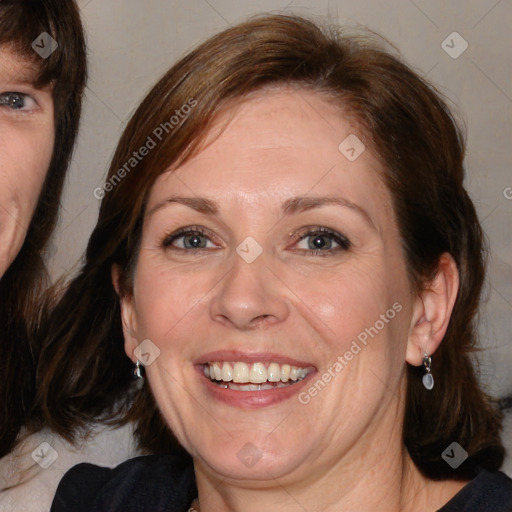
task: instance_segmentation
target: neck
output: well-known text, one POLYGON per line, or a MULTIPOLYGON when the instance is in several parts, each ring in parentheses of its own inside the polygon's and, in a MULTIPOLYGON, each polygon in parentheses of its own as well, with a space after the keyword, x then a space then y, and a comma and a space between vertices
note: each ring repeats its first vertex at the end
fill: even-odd
POLYGON ((385 472, 376 467, 366 470, 361 467, 355 473, 350 471, 344 472, 334 470, 332 474, 291 483, 283 479, 270 480, 266 482, 252 482, 248 485, 233 481, 198 477, 199 499, 194 508, 199 512, 259 512, 263 510, 297 511, 299 509, 331 512, 343 510, 357 510, 363 512, 372 512, 376 510, 393 512, 411 510, 417 500, 414 490, 421 489, 420 479, 416 481, 416 476, 409 468, 409 461, 405 460, 403 469, 391 473, 389 470, 385 472))
MULTIPOLYGON (((338 512, 342 510, 357 510, 361 512, 373 512, 377 509, 381 512, 413 512, 438 510, 463 488, 467 482, 450 481, 434 482, 422 476, 405 450, 401 454, 402 462, 394 470, 388 465, 378 462, 372 468, 365 464, 351 470, 339 471, 335 467, 332 473, 321 478, 305 480, 293 484, 284 479, 278 479, 261 482, 242 483, 220 478, 213 477, 197 472, 199 499, 192 504, 193 512, 261 512, 261 510, 279 510, 284 512, 301 510, 321 510, 327 512, 338 512)), ((387 450, 381 453, 383 457, 391 453, 387 450)))

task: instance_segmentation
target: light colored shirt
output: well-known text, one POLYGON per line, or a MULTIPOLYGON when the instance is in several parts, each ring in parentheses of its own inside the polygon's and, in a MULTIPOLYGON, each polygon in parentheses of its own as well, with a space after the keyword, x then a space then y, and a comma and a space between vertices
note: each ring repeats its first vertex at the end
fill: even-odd
POLYGON ((44 430, 29 436, 10 454, 0 459, 0 512, 48 512, 59 482, 66 471, 76 464, 83 462, 90 462, 100 466, 113 467, 130 458, 140 455, 136 448, 132 425, 127 425, 120 428, 109 429, 102 426, 95 429, 87 439, 74 446, 48 430, 44 430))

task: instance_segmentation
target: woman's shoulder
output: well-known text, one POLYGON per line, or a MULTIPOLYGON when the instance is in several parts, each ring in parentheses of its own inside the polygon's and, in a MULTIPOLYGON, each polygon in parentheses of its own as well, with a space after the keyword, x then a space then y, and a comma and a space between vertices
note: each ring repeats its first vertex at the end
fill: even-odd
POLYGON ((116 512, 146 511, 159 512, 170 511, 175 512, 188 510, 192 501, 197 495, 192 461, 188 455, 150 455, 133 458, 112 469, 86 464, 77 465, 66 474, 59 485, 50 512, 62 512, 71 510, 75 512, 90 511, 99 512, 103 511, 116 512))
POLYGON ((22 510, 26 512, 48 512, 59 482, 67 470, 79 463, 94 461, 95 463, 113 467, 126 460, 139 454, 134 444, 133 426, 127 425, 116 429, 109 429, 102 426, 95 426, 88 437, 76 445, 72 445, 51 431, 44 430, 25 436, 11 453, 0 459, 0 511, 7 512, 22 510))
POLYGON ((472 480, 442 508, 437 512, 512 512, 512 479, 500 471, 492 472, 484 470, 480 473, 472 480))

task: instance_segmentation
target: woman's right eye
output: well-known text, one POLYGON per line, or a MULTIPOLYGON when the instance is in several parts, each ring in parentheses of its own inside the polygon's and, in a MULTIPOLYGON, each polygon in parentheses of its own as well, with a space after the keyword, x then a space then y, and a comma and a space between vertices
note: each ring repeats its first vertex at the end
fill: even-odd
POLYGON ((24 93, 16 92, 5 92, 0 94, 0 107, 5 107, 14 110, 33 110, 37 105, 36 101, 29 95, 24 93))
POLYGON ((162 244, 166 249, 190 250, 218 248, 203 231, 191 229, 187 230, 181 230, 176 233, 166 236, 162 242, 162 244))

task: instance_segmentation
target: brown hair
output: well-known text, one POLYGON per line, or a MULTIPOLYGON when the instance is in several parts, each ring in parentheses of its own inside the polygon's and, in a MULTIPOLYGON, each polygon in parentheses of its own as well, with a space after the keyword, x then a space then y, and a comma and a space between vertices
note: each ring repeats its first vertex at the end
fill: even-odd
POLYGON ((23 61, 34 67, 34 85, 39 88, 51 83, 54 106, 55 130, 55 143, 48 172, 22 248, 0 281, 0 376, 0 457, 11 450, 33 400, 38 347, 33 338, 33 332, 41 304, 38 298, 45 287, 47 278, 44 262, 44 251, 56 223, 62 188, 78 129, 82 96, 86 78, 86 56, 84 36, 77 6, 73 0, 1 0, 0 5, 0 51, 6 48, 15 53, 23 61), (41 58, 31 47, 32 43, 42 32, 48 32, 58 43, 58 48, 46 59, 41 58))
POLYGON ((460 290, 445 339, 434 356, 433 375, 440 384, 429 393, 423 389, 418 368, 410 367, 403 439, 416 465, 432 479, 473 477, 479 465, 492 469, 499 468, 504 454, 499 438, 501 415, 479 387, 468 353, 476 346, 475 317, 484 276, 483 237, 473 204, 463 186, 464 141, 449 109, 436 91, 397 58, 368 37, 344 35, 339 29, 329 32, 300 17, 274 15, 256 18, 217 34, 184 57, 157 83, 130 120, 115 152, 108 178, 111 183, 132 155, 162 123, 193 98, 197 105, 128 175, 109 188, 102 202, 98 221, 90 239, 83 268, 62 297, 45 329, 47 338, 38 376, 41 414, 53 429, 70 439, 94 417, 106 420, 137 421, 140 444, 152 452, 175 450, 173 438, 160 415, 146 382, 141 389, 131 392, 131 363, 124 353, 119 301, 109 276, 113 265, 120 267, 125 294, 130 292, 132 269, 136 259, 145 205, 149 191, 160 173, 185 161, 199 146, 219 110, 227 102, 266 87, 286 85, 317 91, 343 107, 359 125, 364 141, 382 161, 385 181, 392 195, 412 287, 416 292, 424 288, 436 272, 440 256, 448 251, 456 261, 460 275, 460 290), (444 449, 455 440, 471 455, 458 469, 452 469, 440 458, 444 449))

